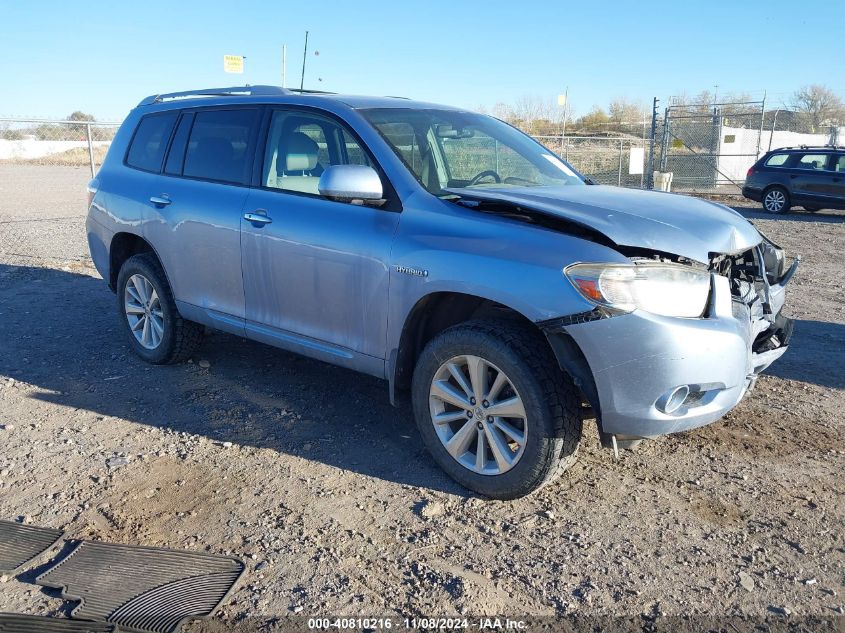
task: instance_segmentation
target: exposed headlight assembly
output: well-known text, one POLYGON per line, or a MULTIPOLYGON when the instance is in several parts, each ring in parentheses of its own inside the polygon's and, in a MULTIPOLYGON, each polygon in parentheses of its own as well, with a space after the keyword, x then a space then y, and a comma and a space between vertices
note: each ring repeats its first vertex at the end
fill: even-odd
POLYGON ((623 312, 630 312, 637 309, 664 316, 693 318, 702 316, 707 305, 710 288, 710 273, 683 265, 648 261, 629 264, 574 264, 564 269, 564 274, 583 296, 594 303, 623 312))

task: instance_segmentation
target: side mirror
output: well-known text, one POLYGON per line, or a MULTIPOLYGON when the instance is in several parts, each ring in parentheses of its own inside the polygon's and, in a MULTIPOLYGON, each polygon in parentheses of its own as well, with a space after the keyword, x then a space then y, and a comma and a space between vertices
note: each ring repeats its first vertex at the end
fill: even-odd
POLYGON ((321 195, 329 199, 357 204, 373 204, 378 207, 384 204, 382 183, 378 173, 371 167, 363 165, 334 165, 326 168, 318 183, 318 190, 321 195))

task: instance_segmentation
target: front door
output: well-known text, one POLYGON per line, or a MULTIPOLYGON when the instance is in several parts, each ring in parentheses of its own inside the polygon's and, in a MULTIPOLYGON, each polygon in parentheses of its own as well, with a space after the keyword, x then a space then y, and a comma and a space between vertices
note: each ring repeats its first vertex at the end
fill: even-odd
POLYGON ((267 128, 260 187, 251 189, 244 211, 256 220, 241 219, 241 245, 247 329, 251 336, 340 364, 355 365, 359 355, 383 360, 386 340, 389 256, 400 213, 389 210, 328 200, 318 194, 320 174, 331 164, 373 164, 373 159, 347 127, 328 115, 294 108, 273 110, 267 128))

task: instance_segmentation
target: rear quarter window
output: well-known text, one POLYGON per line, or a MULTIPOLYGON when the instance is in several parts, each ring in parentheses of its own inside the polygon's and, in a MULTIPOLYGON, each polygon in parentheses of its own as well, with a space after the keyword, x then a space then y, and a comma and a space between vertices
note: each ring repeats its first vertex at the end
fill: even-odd
POLYGON ((166 113, 144 116, 140 121, 133 136, 126 158, 126 164, 137 169, 158 173, 161 169, 162 163, 172 131, 179 113, 166 113))
POLYGON ((780 154, 775 154, 768 158, 764 165, 772 167, 784 166, 789 156, 788 154, 782 153, 780 154))

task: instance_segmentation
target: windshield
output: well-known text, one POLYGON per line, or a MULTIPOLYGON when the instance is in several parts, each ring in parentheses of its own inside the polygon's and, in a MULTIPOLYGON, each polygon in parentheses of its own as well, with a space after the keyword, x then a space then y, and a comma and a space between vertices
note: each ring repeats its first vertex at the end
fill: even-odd
POLYGON ((584 185, 584 179, 570 166, 533 139, 507 124, 488 116, 472 113, 447 110, 390 108, 386 109, 367 109, 360 111, 379 132, 418 180, 428 191, 439 196, 449 195, 448 188, 500 188, 572 185, 584 185))

